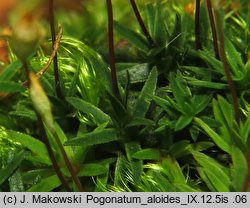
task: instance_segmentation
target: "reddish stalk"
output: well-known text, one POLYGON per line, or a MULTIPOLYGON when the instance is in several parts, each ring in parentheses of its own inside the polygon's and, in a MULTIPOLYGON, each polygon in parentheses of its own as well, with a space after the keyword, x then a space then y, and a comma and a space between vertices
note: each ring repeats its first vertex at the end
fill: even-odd
MULTIPOLYGON (((52 42, 52 48, 53 50, 55 46, 56 36, 55 28, 54 15, 54 2, 53 0, 49 0, 49 19, 51 32, 52 42)), ((54 71, 55 85, 56 95, 60 98, 62 99, 63 97, 61 89, 61 85, 59 76, 58 61, 57 56, 57 52, 54 57, 53 66, 54 64, 54 71)))
MULTIPOLYGON (((52 165, 59 179, 67 192, 71 191, 69 186, 61 171, 59 166, 57 162, 54 154, 49 142, 49 140, 46 134, 45 128, 43 123, 42 120, 41 116, 35 111, 38 121, 38 125, 40 132, 41 138, 45 145, 52 163, 52 165)), ((23 61, 23 66, 25 70, 27 81, 27 87, 30 87, 30 78, 28 65, 26 61, 23 61)))
POLYGON ((75 169, 73 165, 69 159, 61 142, 58 136, 54 130, 52 129, 50 129, 50 130, 56 141, 64 160, 67 167, 71 175, 72 179, 76 185, 78 189, 78 191, 83 192, 84 192, 84 190, 80 181, 78 177, 75 169))
POLYGON ((226 75, 227 81, 229 85, 230 91, 232 96, 234 113, 235 115, 235 119, 238 124, 240 124, 240 113, 239 109, 238 98, 236 88, 234 83, 232 77, 227 61, 224 44, 224 37, 222 29, 222 25, 221 25, 219 13, 217 8, 214 10, 215 14, 216 26, 218 34, 220 44, 219 45, 219 50, 220 60, 222 61, 224 70, 226 75))
POLYGON ((213 13, 212 8, 211 0, 207 0, 207 7, 209 15, 210 23, 213 37, 213 41, 215 56, 218 59, 220 59, 219 53, 218 40, 216 30, 215 24, 214 17, 213 13))
POLYGON ((134 0, 130 0, 130 2, 136 17, 139 24, 143 32, 149 43, 152 47, 156 47, 156 44, 151 36, 148 31, 143 21, 137 6, 134 0))
MULTIPOLYGON (((54 48, 52 52, 48 61, 44 67, 38 72, 36 74, 38 78, 39 80, 47 70, 50 65, 52 62, 54 58, 59 47, 60 42, 62 35, 62 29, 60 25, 59 26, 59 30, 55 43, 54 48)), ((27 80, 21 84, 24 85, 22 86, 28 87, 28 80, 27 80)), ((27 76, 27 71, 26 74, 27 76)))
MULTIPOLYGON (((58 164, 55 157, 46 134, 45 128, 40 114, 37 112, 36 112, 38 120, 40 132, 43 140, 45 144, 50 158, 52 162, 54 168, 60 180, 67 191, 71 191, 70 190, 69 186, 65 185, 67 184, 61 172, 58 164)), ((73 165, 69 159, 61 142, 57 134, 52 126, 48 126, 48 127, 56 141, 65 162, 65 164, 67 167, 71 175, 72 179, 76 185, 79 191, 83 192, 84 190, 78 177, 75 169, 73 165)), ((24 61, 23 63, 27 77, 27 82, 28 88, 30 85, 30 76, 28 67, 27 62, 24 61)))
POLYGON ((110 0, 106 0, 108 15, 108 31, 109 49, 109 59, 111 71, 111 75, 113 88, 114 95, 118 98, 120 98, 120 95, 118 85, 117 77, 116 73, 115 58, 114 47, 113 22, 113 16, 112 5, 112 1, 110 0))
POLYGON ((68 184, 61 171, 54 154, 49 142, 49 140, 46 134, 45 128, 40 115, 36 112, 37 117, 38 121, 38 125, 39 127, 41 138, 45 145, 48 152, 48 154, 52 162, 53 167, 59 179, 67 192, 70 192, 71 190, 68 184))
POLYGON ((200 28, 200 0, 196 0, 195 11, 195 38, 196 50, 198 50, 202 49, 201 39, 200 28))

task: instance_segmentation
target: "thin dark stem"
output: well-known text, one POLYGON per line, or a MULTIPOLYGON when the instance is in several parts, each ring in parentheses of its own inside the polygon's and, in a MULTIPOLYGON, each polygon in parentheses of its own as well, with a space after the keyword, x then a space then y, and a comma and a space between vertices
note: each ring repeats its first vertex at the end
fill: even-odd
POLYGON ((106 0, 108 15, 108 30, 109 48, 109 59, 111 71, 112 82, 113 86, 114 95, 118 98, 120 98, 120 96, 117 79, 115 63, 114 45, 113 30, 113 16, 112 5, 112 1, 110 0, 106 0))
MULTIPOLYGON (((38 112, 36 112, 38 120, 39 127, 42 138, 45 144, 50 158, 52 162, 52 164, 60 180, 67 191, 70 191, 70 189, 66 181, 63 176, 57 163, 56 159, 54 155, 48 139, 46 133, 45 129, 41 116, 38 112)), ((64 160, 67 167, 71 175, 73 180, 77 187, 79 192, 80 191, 83 192, 84 190, 78 177, 75 169, 69 159, 59 138, 57 134, 52 126, 50 127, 48 126, 52 134, 56 141, 64 160)), ((30 85, 30 78, 28 66, 26 61, 23 62, 27 78, 28 84, 29 87, 30 85)))
POLYGON ((156 47, 156 44, 151 36, 148 31, 143 21, 137 6, 134 0, 130 0, 130 2, 132 6, 134 12, 136 16, 138 22, 141 28, 149 43, 152 47, 156 47))
POLYGON ((247 192, 250 185, 250 148, 247 156, 248 169, 248 173, 245 180, 242 190, 242 192, 247 192))
POLYGON ((232 79, 232 77, 227 61, 224 44, 224 39, 221 22, 220 23, 220 18, 219 13, 217 9, 214 10, 215 14, 215 17, 217 29, 220 44, 219 47, 219 52, 220 58, 223 64, 224 70, 226 75, 230 90, 232 96, 235 119, 238 124, 240 124, 240 115, 238 101, 237 93, 235 85, 232 79))
MULTIPOLYGON (((59 47, 60 42, 62 35, 62 29, 60 25, 59 26, 59 30, 55 43, 54 48, 47 63, 46 64, 40 71, 36 73, 36 76, 39 78, 41 78, 45 72, 46 72, 53 60, 59 47)), ((21 84, 25 87, 28 87, 28 80, 26 80, 26 81, 21 84)))
POLYGON ((196 49, 199 50, 202 48, 201 40, 200 27, 200 0, 196 0, 195 13, 195 39, 196 49))
MULTIPOLYGON (((52 42, 52 49, 54 49, 54 47, 56 39, 55 25, 54 18, 54 2, 53 0, 49 0, 49 19, 51 32, 52 42)), ((55 85, 56 95, 60 98, 62 99, 63 97, 61 89, 61 85, 59 75, 58 63, 57 56, 57 52, 54 57, 53 66, 54 64, 54 71, 55 85)))
POLYGON ((40 115, 37 113, 36 113, 38 121, 38 124, 42 141, 43 141, 46 147, 50 158, 52 162, 53 167, 59 179, 67 192, 70 192, 71 190, 66 180, 63 175, 57 162, 54 154, 49 142, 49 140, 46 134, 45 128, 40 115))
POLYGON ((51 132, 56 140, 57 144, 58 144, 59 148, 64 160, 67 167, 72 177, 72 178, 78 189, 78 191, 83 192, 84 190, 80 181, 78 177, 75 169, 73 165, 69 159, 61 142, 58 136, 54 130, 50 128, 51 132))
POLYGON ((207 0, 207 7, 209 15, 210 23, 213 37, 213 41, 215 56, 218 59, 220 59, 219 52, 218 44, 218 40, 216 30, 215 24, 214 17, 213 13, 212 8, 211 0, 207 0))
MULTIPOLYGON (((54 169, 59 179, 67 192, 71 191, 69 186, 60 169, 55 157, 52 149, 49 143, 49 141, 47 137, 44 125, 42 121, 42 119, 40 115, 36 112, 36 115, 38 120, 38 124, 40 132, 41 138, 45 145, 52 163, 54 169)), ((26 61, 23 61, 23 65, 25 70, 27 82, 27 85, 29 88, 30 84, 30 78, 28 65, 26 61)))

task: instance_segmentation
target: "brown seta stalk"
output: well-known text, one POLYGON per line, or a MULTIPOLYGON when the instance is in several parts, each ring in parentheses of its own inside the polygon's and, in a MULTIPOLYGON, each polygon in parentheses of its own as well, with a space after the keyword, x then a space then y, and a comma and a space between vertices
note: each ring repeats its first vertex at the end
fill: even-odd
MULTIPOLYGON (((54 50, 56 38, 55 28, 54 13, 54 0, 49 0, 49 20, 51 32, 52 42, 52 47, 54 50)), ((61 85, 60 81, 58 65, 57 54, 57 52, 54 56, 53 65, 54 63, 54 73, 55 85, 56 95, 60 98, 62 99, 63 97, 61 89, 61 85)))
POLYGON ((143 32, 149 43, 152 47, 156 47, 156 44, 151 36, 148 31, 143 21, 137 6, 134 0, 130 0, 130 2, 136 17, 139 24, 143 32))
POLYGON ((200 2, 201 4, 200 0, 196 0, 195 9, 195 40, 196 50, 198 50, 202 49, 201 39, 200 24, 200 2))
POLYGON ((108 15, 108 30, 109 54, 109 59, 111 71, 111 75, 113 88, 114 95, 119 99, 120 99, 120 95, 119 91, 117 78, 116 71, 115 60, 114 45, 113 28, 113 17, 112 4, 112 0, 106 0, 108 15))

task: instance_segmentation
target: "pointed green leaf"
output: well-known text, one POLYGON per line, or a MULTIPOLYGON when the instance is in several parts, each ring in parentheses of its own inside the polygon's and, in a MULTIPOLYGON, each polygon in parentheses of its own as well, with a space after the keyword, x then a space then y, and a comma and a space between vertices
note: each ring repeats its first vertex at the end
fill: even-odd
MULTIPOLYGON (((63 161, 63 156, 64 155, 60 154, 60 148, 57 142, 58 137, 56 140, 55 135, 57 134, 53 133, 52 132, 45 124, 45 129, 47 137, 48 137, 49 143, 54 152, 56 157, 58 161, 63 162, 64 160, 63 161)), ((62 141, 61 143, 63 144, 62 141)), ((54 129, 53 130, 54 132, 54 129)))
POLYGON ((248 170, 248 166, 246 158, 242 151, 237 147, 233 145, 232 148, 232 165, 231 169, 232 175, 232 184, 235 189, 234 191, 238 191, 238 192, 242 191, 243 185, 245 181, 248 170))
POLYGON ((7 81, 11 79, 15 74, 22 66, 22 63, 20 61, 16 61, 10 64, 1 72, 0 77, 0 82, 5 81, 7 81))
POLYGON ((226 74, 225 73, 223 67, 222 62, 218 60, 214 57, 212 57, 214 56, 207 51, 201 50, 199 52, 199 56, 211 66, 214 70, 218 72, 222 75, 226 74))
POLYGON ((168 36, 167 30, 164 19, 166 14, 163 8, 164 8, 163 4, 157 2, 155 7, 154 9, 155 11, 154 22, 152 34, 154 40, 160 45, 164 45, 166 43, 168 36))
POLYGON ((160 191, 165 192, 172 192, 176 191, 176 189, 174 185, 174 184, 171 183, 168 179, 168 178, 158 171, 156 170, 155 172, 155 170, 150 174, 155 181, 156 181, 156 185, 159 186, 160 190, 160 191))
POLYGON ((46 178, 53 175, 54 173, 55 175, 54 169, 51 167, 52 168, 37 169, 26 171, 22 173, 22 178, 25 184, 34 184, 36 183, 43 178, 46 178))
POLYGON ((230 187, 221 180, 222 179, 218 177, 213 171, 214 170, 205 169, 205 173, 213 186, 214 187, 216 192, 228 192, 230 191, 230 187))
POLYGON ((125 179, 124 181, 125 172, 127 169, 127 163, 128 163, 124 156, 120 155, 119 155, 117 159, 117 161, 115 167, 114 186, 123 188, 126 184, 124 184, 125 179))
POLYGON ((152 57, 156 56, 162 52, 165 48, 165 46, 161 46, 159 47, 155 47, 149 50, 149 51, 146 55, 150 57, 152 57))
POLYGON ((192 86, 197 87, 203 88, 223 90, 224 89, 228 89, 228 84, 218 83, 210 81, 196 80, 198 79, 192 78, 187 78, 188 84, 192 86))
POLYGON ((150 33, 153 36, 154 35, 155 25, 154 26, 155 21, 155 17, 156 9, 155 9, 153 4, 151 3, 148 4, 147 3, 145 8, 147 20, 148 25, 148 29, 150 33))
POLYGON ((33 155, 28 155, 26 156, 26 160, 30 161, 30 162, 42 164, 51 165, 51 160, 45 157, 43 157, 32 154, 33 155))
POLYGON ((130 83, 136 83, 145 82, 148 77, 150 69, 148 63, 145 63, 141 64, 137 64, 129 67, 117 72, 118 79, 120 84, 126 84, 127 80, 127 72, 129 73, 130 83))
POLYGON ((204 47, 208 48, 211 44, 211 40, 210 40, 206 37, 209 37, 211 34, 211 28, 210 24, 209 17, 207 10, 207 5, 205 4, 201 4, 200 7, 200 24, 201 22, 200 27, 201 27, 200 31, 201 33, 200 35, 202 44, 204 44, 204 47))
MULTIPOLYGON (((66 141, 68 141, 68 138, 67 137, 61 128, 57 123, 55 123, 54 128, 58 137, 63 145, 66 141)), ((74 153, 71 147, 64 147, 65 151, 69 158, 73 158, 74 157, 74 153)))
POLYGON ((136 47, 144 52, 147 52, 149 48, 148 47, 147 42, 137 33, 129 29, 128 29, 120 24, 118 22, 114 21, 114 27, 117 32, 125 38, 131 43, 136 46, 136 47))
POLYGON ((163 172, 169 177, 170 182, 175 183, 186 184, 186 180, 182 171, 182 170, 179 165, 175 158, 168 156, 167 158, 162 161, 163 172))
POLYGON ((51 176, 41 180, 38 184, 33 185, 32 187, 27 190, 27 192, 48 192, 53 191, 53 190, 61 185, 61 183, 57 175, 52 175, 54 176, 51 176))
POLYGON ((172 42, 170 49, 182 47, 185 40, 184 38, 184 34, 186 33, 184 30, 183 26, 185 22, 185 21, 184 17, 183 20, 179 14, 176 14, 176 15, 173 31, 169 40, 169 42, 172 42), (178 37, 178 39, 175 38, 178 37))
POLYGON ((219 148, 220 148, 224 151, 230 154, 231 152, 231 150, 230 145, 232 144, 229 144, 213 130, 204 122, 200 119, 196 117, 195 116, 194 120, 209 136, 219 148))
POLYGON ((119 138, 115 129, 109 128, 110 129, 99 130, 101 131, 96 131, 89 133, 84 134, 78 137, 73 138, 67 141, 64 145, 69 146, 88 146, 100 144, 107 143, 119 140, 119 138))
MULTIPOLYGON (((222 96, 218 96, 218 102, 220 109, 223 114, 223 118, 224 118, 226 122, 228 127, 230 128, 232 127, 232 123, 234 119, 233 114, 233 110, 232 105, 227 102, 222 96)), ((225 123, 224 121, 223 123, 225 123)))
MULTIPOLYGON (((220 99, 220 102, 214 99, 213 99, 212 105, 213 103, 213 110, 215 119, 220 122, 221 126, 219 127, 219 131, 221 135, 221 137, 223 137, 225 142, 227 142, 230 146, 232 143, 232 131, 231 133, 232 125, 232 120, 228 120, 228 118, 234 119, 233 118, 232 113, 232 109, 227 102, 225 102, 220 99), (227 114, 228 113, 230 114, 227 114), (228 123, 229 122, 231 123, 228 123)), ((224 98, 223 99, 224 101, 224 98)))
POLYGON ((159 160, 161 158, 161 154, 159 149, 146 148, 148 149, 143 149, 134 153, 132 157, 135 159, 144 160, 159 160))
POLYGON ((143 125, 144 126, 154 126, 155 124, 155 122, 149 119, 136 117, 137 118, 131 119, 133 120, 129 122, 126 126, 126 127, 139 126, 143 125))
POLYGON ((176 75, 172 73, 170 79, 170 86, 175 98, 178 105, 182 106, 182 108, 184 107, 185 103, 189 102, 191 98, 191 93, 188 87, 186 82, 183 78, 182 74, 181 73, 177 73, 176 75))
POLYGON ((110 117, 98 108, 92 104, 81 99, 74 97, 69 97, 65 99, 67 100, 67 101, 78 110, 79 110, 89 116, 92 116, 92 119, 99 125, 100 125, 108 121, 110 121, 110 117))
POLYGON ((150 104, 150 100, 149 95, 154 95, 156 87, 157 81, 157 75, 158 77, 157 69, 155 68, 153 68, 149 75, 149 76, 146 82, 145 83, 143 88, 139 96, 136 101, 135 105, 133 109, 133 116, 136 117, 144 117, 146 114, 150 104))
POLYGON ((165 17, 165 13, 163 10, 164 7, 163 4, 158 1, 156 4, 151 3, 147 4, 145 10, 146 10, 148 26, 149 30, 150 33, 157 44, 158 45, 163 45, 165 44, 168 37, 167 30, 164 19, 165 17))
POLYGON ((243 63, 242 58, 240 54, 236 49, 234 45, 232 43, 228 38, 225 38, 225 50, 226 48, 227 59, 231 69, 232 69, 233 73, 236 77, 241 77, 244 72, 244 68, 245 68, 243 63))
POLYGON ((182 115, 177 121, 175 127, 175 131, 178 131, 184 128, 192 122, 193 118, 190 116, 186 115, 182 115))
POLYGON ((190 149, 198 152, 206 150, 214 146, 214 143, 213 142, 209 142, 203 141, 205 142, 199 142, 191 144, 191 148, 193 149, 190 149))
MULTIPOLYGON (((108 66, 97 52, 82 42, 74 38, 67 36, 63 36, 60 43, 62 47, 60 47, 65 49, 65 53, 71 57, 74 61, 72 62, 76 64, 75 68, 76 67, 81 63, 85 67, 87 66, 88 71, 87 76, 96 77, 93 79, 89 79, 88 77, 88 84, 90 84, 89 88, 90 87, 92 87, 93 91, 89 89, 92 92, 86 94, 91 95, 95 91, 95 87, 105 88, 108 92, 112 92, 112 88, 110 84, 111 80, 110 71, 108 70, 108 66)), ((87 78, 86 74, 82 73, 83 78, 87 78)), ((96 100, 96 98, 91 98, 90 96, 90 99, 92 99, 96 100)), ((86 87, 86 86, 83 82, 82 84, 86 87)), ((84 68, 84 72, 85 70, 87 68, 84 68)))
MULTIPOLYGON (((92 147, 86 146, 75 146, 74 149, 74 156, 73 160, 75 164, 82 164, 84 162, 89 149, 92 147)), ((85 135, 86 131, 87 133, 87 128, 85 124, 81 123, 80 123, 76 137, 79 137, 85 135)))
POLYGON ((94 163, 85 163, 87 164, 83 164, 80 169, 78 173, 78 176, 82 177, 83 176, 90 176, 88 177, 97 176, 103 174, 104 174, 109 170, 106 167, 100 164, 94 163))
MULTIPOLYGON (((154 95, 152 96, 152 95, 150 96, 155 103, 163 109, 169 114, 171 115, 171 108, 173 107, 169 102, 167 99, 164 99, 160 97, 154 95)), ((171 103, 174 104, 174 103, 175 102, 171 103)))
POLYGON ((5 81, 1 81, 0 84, 0 92, 9 93, 13 93, 24 92, 26 90, 25 87, 24 87, 20 84, 15 82, 7 81, 9 82, 5 81))
POLYGON ((125 121, 128 114, 126 109, 123 104, 119 99, 114 96, 110 94, 108 94, 109 99, 111 104, 113 108, 114 116, 116 120, 116 121, 121 122, 125 121))
MULTIPOLYGON (((214 186, 211 180, 213 177, 213 175, 211 173, 211 171, 205 171, 204 168, 200 167, 197 167, 197 170, 201 178, 207 186, 208 187, 210 191, 214 192, 218 191, 217 190, 214 186), (210 177, 207 176, 211 175, 210 177)), ((215 180, 218 180, 216 177, 215 180)))
POLYGON ((210 102, 212 96, 210 95, 194 95, 194 97, 192 99, 192 103, 195 108, 195 114, 197 114, 203 111, 207 106, 210 102))
POLYGON ((23 109, 16 109, 16 110, 9 113, 9 115, 17 116, 22 118, 29 119, 33 121, 36 121, 37 120, 35 112, 33 110, 23 109))
MULTIPOLYGON (((190 71, 190 72, 195 74, 199 76, 199 77, 203 77, 205 81, 206 80, 210 80, 211 78, 211 73, 216 75, 220 75, 220 73, 216 72, 216 71, 206 67, 190 66, 186 66, 187 65, 183 66, 180 66, 181 71, 190 71)), ((188 78, 192 79, 197 80, 199 80, 192 77, 185 77, 186 79, 188 78)))
MULTIPOLYGON (((105 171, 107 172, 101 175, 97 176, 96 180, 96 184, 95 187, 94 192, 102 192, 107 191, 107 187, 106 189, 108 182, 109 176, 109 172, 110 171, 105 171)), ((107 170, 109 169, 109 164, 107 164, 105 165, 106 169, 107 170)))
POLYGON ((141 150, 140 143, 138 142, 127 142, 129 143, 125 143, 125 148, 127 156, 127 157, 130 163, 133 176, 134 182, 135 180, 135 186, 140 180, 140 178, 142 173, 143 167, 142 160, 139 160, 133 159, 133 155, 137 152, 141 150))
POLYGON ((8 136, 14 141, 21 143, 23 146, 24 147, 30 150, 33 154, 37 156, 43 160, 46 161, 47 164, 51 164, 51 162, 48 156, 48 153, 45 144, 38 140, 26 134, 25 134, 11 130, 7 130, 8 136))
POLYGON ((194 125, 189 128, 189 132, 193 141, 196 142, 200 133, 199 129, 195 126, 194 125))
POLYGON ((70 84, 70 86, 67 92, 67 96, 65 97, 70 97, 74 96, 75 92, 77 88, 77 82, 79 78, 80 68, 81 67, 78 67, 76 73, 74 73, 74 75, 70 84))
POLYGON ((203 168, 203 170, 217 191, 229 191, 230 187, 230 180, 229 175, 230 177, 229 171, 228 169, 220 164, 214 159, 202 153, 198 152, 194 152, 192 153, 195 159, 203 168))

